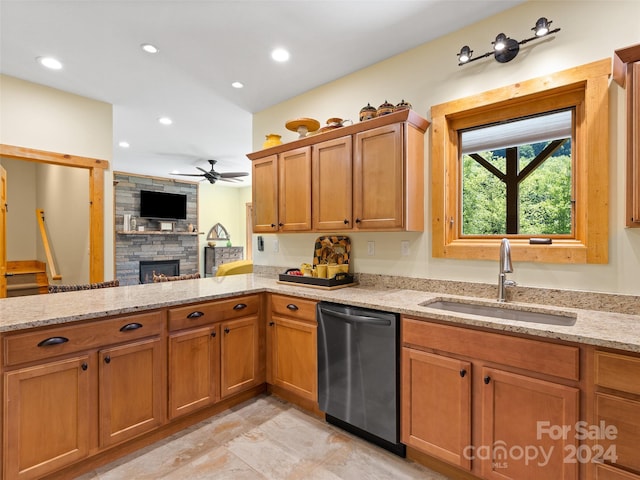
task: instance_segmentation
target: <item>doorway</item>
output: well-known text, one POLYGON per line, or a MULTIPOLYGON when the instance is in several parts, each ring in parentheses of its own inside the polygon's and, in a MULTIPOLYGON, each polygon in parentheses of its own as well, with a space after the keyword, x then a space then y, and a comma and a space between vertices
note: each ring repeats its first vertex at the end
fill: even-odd
MULTIPOLYGON (((104 281, 104 171, 110 167, 108 161, 86 157, 82 157, 9 145, 0 144, 0 158, 79 168, 88 170, 89 212, 89 280, 92 283, 104 281)), ((6 223, 0 222, 0 237, 6 238, 6 223)), ((0 273, 6 269, 6 259, 0 255, 0 273)))

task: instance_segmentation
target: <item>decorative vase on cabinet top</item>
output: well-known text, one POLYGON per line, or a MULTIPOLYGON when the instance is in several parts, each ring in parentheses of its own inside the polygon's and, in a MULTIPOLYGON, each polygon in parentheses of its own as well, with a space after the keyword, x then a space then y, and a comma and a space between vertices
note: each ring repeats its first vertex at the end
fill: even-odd
POLYGON ((264 143, 263 144, 263 148, 267 148, 275 146, 282 144, 281 137, 281 135, 277 134, 268 134, 264 143))

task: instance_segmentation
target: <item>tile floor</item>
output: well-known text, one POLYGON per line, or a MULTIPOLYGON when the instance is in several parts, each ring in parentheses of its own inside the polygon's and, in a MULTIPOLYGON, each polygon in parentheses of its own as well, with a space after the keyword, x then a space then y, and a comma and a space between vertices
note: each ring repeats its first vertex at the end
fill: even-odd
POLYGON ((274 397, 262 395, 141 450, 79 477, 79 480, 148 480, 164 479, 190 480, 207 479, 254 480, 265 479, 282 480, 286 479, 325 480, 345 479, 370 480, 399 480, 406 479, 447 480, 445 477, 408 460, 402 459, 386 451, 302 411, 291 405, 274 397))

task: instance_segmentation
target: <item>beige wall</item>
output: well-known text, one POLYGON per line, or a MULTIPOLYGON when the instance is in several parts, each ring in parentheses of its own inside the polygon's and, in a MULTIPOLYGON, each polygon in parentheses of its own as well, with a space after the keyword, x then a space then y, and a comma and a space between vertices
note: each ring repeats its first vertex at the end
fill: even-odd
MULTIPOLYGON (((254 115, 253 124, 253 149, 259 151, 267 133, 280 133, 285 141, 295 140, 296 134, 284 129, 285 121, 298 117, 313 117, 324 123, 330 116, 357 120, 360 108, 369 102, 376 106, 387 100, 395 104, 404 99, 420 114, 430 119, 429 109, 432 105, 467 96, 612 56, 615 49, 639 43, 637 20, 640 16, 640 1, 543 1, 531 0, 506 12, 347 76, 254 115), (456 54, 466 43, 479 55, 491 49, 491 42, 501 31, 519 40, 528 37, 535 22, 541 15, 549 18, 561 31, 552 37, 522 46, 518 57, 510 63, 500 64, 492 59, 484 59, 462 67, 457 67, 456 54)), ((623 225, 625 133, 624 91, 614 82, 610 88, 611 117, 609 265, 563 265, 517 262, 512 278, 522 285, 581 290, 640 294, 640 229, 625 229, 623 225)), ((430 130, 426 134, 425 209, 425 233, 352 233, 354 271, 490 283, 497 282, 498 262, 435 259, 431 257, 430 175, 430 130), (410 256, 400 256, 400 243, 403 239, 410 241, 410 256), (367 256, 367 241, 375 241, 376 256, 367 256)), ((265 252, 254 252, 254 263, 263 265, 294 266, 311 259, 315 234, 285 234, 281 235, 265 235, 265 252), (273 252, 277 240, 279 252, 273 252)))
MULTIPOLYGON (((203 182, 199 185, 198 200, 198 215, 199 221, 198 230, 205 233, 199 237, 200 264, 199 268, 201 275, 204 275, 204 264, 203 250, 207 243, 206 236, 210 229, 217 223, 221 223, 230 235, 233 246, 244 246, 246 259, 246 220, 245 207, 246 203, 251 201, 251 187, 240 188, 223 186, 219 183, 213 184, 203 182)), ((221 242, 216 242, 218 246, 226 246, 221 242)))
MULTIPOLYGON (((11 77, 0 74, 0 143, 111 161, 112 155, 113 136, 112 131, 112 105, 11 77)), ((112 174, 110 170, 105 173, 105 279, 113 279, 113 201, 112 174)), ((74 233, 74 239, 85 239, 84 229, 81 233, 74 233)), ((84 269, 86 260, 82 260, 82 265, 73 266, 70 270, 84 269)), ((84 248, 85 240, 81 240, 79 246, 74 244, 74 248, 84 248)), ((88 203, 88 175, 86 185, 86 199, 88 203)), ((58 194, 48 193, 48 198, 56 198, 58 194)), ((8 188, 11 189, 11 176, 8 174, 8 188)), ((44 182, 50 192, 51 185, 44 182)), ((68 194, 76 195, 76 190, 68 194)), ((68 224, 65 229, 70 232, 68 224)), ((66 185, 63 181, 58 185, 66 185)), ((88 279, 88 263, 86 266, 88 279)))

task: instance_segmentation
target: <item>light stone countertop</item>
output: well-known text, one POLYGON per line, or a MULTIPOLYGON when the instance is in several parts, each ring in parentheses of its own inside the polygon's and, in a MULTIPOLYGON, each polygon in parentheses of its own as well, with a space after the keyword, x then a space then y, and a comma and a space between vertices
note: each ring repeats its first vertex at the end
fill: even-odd
POLYGON ((275 279, 253 274, 249 274, 120 287, 0 299, 0 333, 124 314, 138 313, 142 311, 265 291, 395 312, 420 317, 446 321, 452 324, 471 326, 612 348, 640 353, 640 315, 635 315, 511 302, 500 306, 521 310, 563 313, 578 316, 574 326, 560 326, 499 319, 432 309, 419 304, 439 299, 452 299, 465 302, 496 306, 497 302, 481 298, 404 289, 386 289, 358 286, 329 291, 300 286, 279 284, 275 279))

